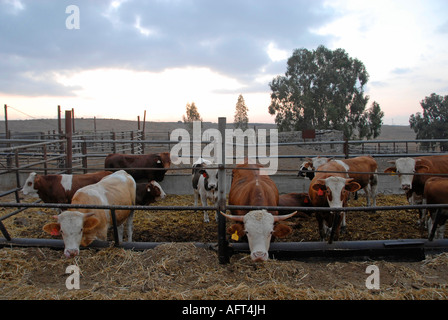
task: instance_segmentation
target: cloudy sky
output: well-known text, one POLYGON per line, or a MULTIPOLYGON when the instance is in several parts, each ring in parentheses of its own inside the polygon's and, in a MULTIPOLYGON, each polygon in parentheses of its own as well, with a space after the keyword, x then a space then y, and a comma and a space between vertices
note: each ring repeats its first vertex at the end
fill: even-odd
POLYGON ((352 57, 363 61, 370 75, 367 91, 371 102, 377 101, 385 113, 384 124, 408 124, 409 115, 421 110, 420 101, 434 92, 440 95, 448 95, 448 0, 327 0, 157 0, 151 1, 129 0, 84 0, 0 0, 0 104, 11 106, 8 112, 9 119, 55 118, 58 104, 64 110, 74 108, 76 117, 102 117, 134 120, 146 110, 148 121, 179 121, 187 103, 195 102, 204 121, 217 121, 218 116, 225 116, 232 122, 238 96, 242 93, 248 107, 250 122, 274 122, 274 117, 269 115, 270 93, 269 83, 275 76, 286 72, 286 60, 296 48, 316 49, 321 44, 331 49, 342 48, 352 57), (70 5, 76 5, 80 12, 72 11, 70 5))

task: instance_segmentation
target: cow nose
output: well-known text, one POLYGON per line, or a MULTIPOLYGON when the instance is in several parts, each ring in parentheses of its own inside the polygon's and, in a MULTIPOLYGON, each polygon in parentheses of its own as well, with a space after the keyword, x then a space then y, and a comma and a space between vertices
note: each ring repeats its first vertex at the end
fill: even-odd
POLYGON ((256 262, 259 261, 264 261, 268 260, 268 253, 266 252, 260 251, 256 251, 251 254, 251 256, 252 260, 256 262))
POLYGON ((404 184, 403 186, 402 184, 402 189, 406 191, 410 190, 410 185, 408 184, 404 184))
POLYGON ((210 183, 209 188, 212 190, 216 189, 216 185, 215 184, 211 184, 210 183))
POLYGON ((79 254, 79 250, 77 249, 66 249, 65 251, 64 249, 64 253, 66 257, 67 258, 72 258, 78 255, 79 254))

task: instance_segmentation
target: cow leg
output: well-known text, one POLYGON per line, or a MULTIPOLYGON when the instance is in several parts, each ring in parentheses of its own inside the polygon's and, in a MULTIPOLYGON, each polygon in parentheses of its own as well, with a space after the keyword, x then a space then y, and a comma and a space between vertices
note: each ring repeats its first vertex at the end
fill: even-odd
POLYGON ((128 242, 132 242, 133 230, 133 222, 134 210, 131 210, 131 211, 128 217, 127 222, 127 236, 128 242))
POLYGON ((368 207, 372 206, 371 205, 372 192, 370 184, 367 184, 363 189, 366 195, 367 208, 368 207))
MULTIPOLYGON (((202 206, 207 206, 207 195, 202 192, 201 191, 200 195, 202 206)), ((209 223, 209 218, 207 210, 204 210, 204 222, 209 223)))
POLYGON ((117 227, 119 240, 120 243, 123 242, 124 225, 122 223, 121 225, 117 227))
POLYGON ((194 189, 194 206, 197 206, 198 205, 198 201, 199 193, 197 189, 194 189))
MULTIPOLYGON (((374 174, 372 179, 370 183, 371 187, 371 194, 372 206, 376 207, 376 199, 378 183, 378 175, 376 174, 374 174)), ((377 171, 378 170, 374 171, 377 172, 377 171)))
POLYGON ((346 214, 343 210, 341 213, 340 211, 341 220, 340 229, 340 233, 343 234, 346 232, 346 227, 347 229, 346 222, 346 214))
POLYGON ((342 212, 334 212, 332 229, 331 230, 330 237, 328 243, 331 244, 332 244, 333 240, 338 240, 339 236, 340 223, 341 223, 343 215, 342 212))
POLYGON ((325 241, 326 236, 327 232, 326 228, 327 229, 328 229, 325 224, 325 223, 321 214, 316 212, 315 215, 316 215, 316 219, 318 223, 318 229, 320 237, 320 241, 325 241))

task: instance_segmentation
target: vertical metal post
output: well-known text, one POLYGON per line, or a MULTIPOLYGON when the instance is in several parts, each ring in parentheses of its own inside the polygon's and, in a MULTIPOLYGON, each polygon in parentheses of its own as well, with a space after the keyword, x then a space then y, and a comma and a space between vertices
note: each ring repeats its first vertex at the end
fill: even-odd
POLYGON ((71 115, 71 111, 65 111, 65 128, 66 134, 65 132, 66 144, 66 163, 65 165, 67 169, 66 172, 70 174, 72 172, 71 167, 72 169, 72 126, 71 115))
POLYGON ((116 213, 115 209, 111 209, 111 216, 113 224, 113 228, 114 238, 115 246, 119 246, 120 242, 119 238, 117 222, 116 217, 116 213))
POLYGON ((225 212, 226 208, 226 178, 225 161, 226 157, 225 152, 225 138, 226 118, 221 116, 218 120, 218 126, 221 137, 221 159, 217 159, 219 164, 218 177, 218 191, 218 206, 217 210, 218 220, 218 258, 220 264, 225 264, 230 262, 229 251, 229 247, 228 242, 226 238, 226 218, 219 212, 221 211, 225 212))

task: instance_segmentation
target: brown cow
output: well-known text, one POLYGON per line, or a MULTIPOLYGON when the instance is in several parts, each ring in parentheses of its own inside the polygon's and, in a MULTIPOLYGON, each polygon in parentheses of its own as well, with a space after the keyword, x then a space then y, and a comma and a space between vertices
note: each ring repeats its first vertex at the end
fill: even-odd
MULTIPOLYGON (((279 196, 279 204, 277 205, 284 207, 309 207, 311 206, 311 202, 309 197, 307 193, 287 193, 289 194, 284 194, 279 196)), ((288 214, 294 211, 295 210, 279 210, 279 215, 283 215, 288 214)), ((301 216, 306 217, 310 218, 309 217, 311 216, 311 212, 307 211, 306 211, 304 215, 301 216)))
MULTIPOLYGON (((349 193, 359 190, 361 186, 351 178, 347 178, 347 174, 343 172, 346 170, 341 164, 335 161, 331 161, 319 167, 319 171, 316 171, 315 176, 311 182, 309 188, 309 196, 313 207, 321 207, 342 208, 346 206, 349 193), (320 171, 339 171, 342 173, 329 173, 320 171)), ((341 228, 345 228, 345 212, 340 213, 324 211, 316 211, 316 217, 318 224, 321 241, 324 241, 325 237, 330 233, 334 233, 334 241, 338 239, 341 228)), ((330 237, 330 244, 333 239, 330 237)))
POLYGON ((360 184, 366 195, 367 206, 376 206, 376 196, 378 180, 377 173, 376 175, 378 164, 371 156, 360 156, 355 158, 336 160, 329 158, 318 157, 310 159, 302 164, 299 170, 299 175, 306 174, 306 177, 314 178, 314 171, 318 170, 321 165, 330 161, 334 161, 342 165, 347 173, 347 177, 360 184), (358 172, 367 172, 365 173, 356 173, 358 172))
MULTIPOLYGON (((426 181, 424 189, 424 201, 428 204, 448 204, 448 178, 432 177, 426 181)), ((443 239, 445 230, 445 223, 448 217, 448 207, 446 208, 430 208, 428 209, 430 216, 428 220, 428 237, 431 242, 435 236, 436 239, 443 239)))
POLYGON ((27 179, 22 189, 23 194, 38 197, 45 203, 58 203, 71 204, 72 198, 76 191, 82 187, 99 182, 104 177, 113 173, 109 171, 100 171, 98 172, 77 175, 65 174, 59 174, 39 175, 34 172, 31 173, 27 179))
MULTIPOLYGON (((229 219, 240 223, 234 224, 228 229, 233 239, 237 240, 246 234, 253 261, 264 261, 268 259, 268 252, 272 235, 281 238, 289 234, 292 230, 289 226, 278 224, 274 226, 275 222, 281 221, 293 216, 295 212, 285 216, 278 216, 277 210, 269 212, 264 209, 260 210, 236 210, 232 211, 233 215, 222 214, 229 219)), ((229 205, 236 205, 267 206, 278 206, 279 196, 277 187, 273 181, 266 175, 260 175, 259 170, 262 166, 255 164, 245 164, 238 165, 233 171, 231 188, 229 194, 229 205), (244 168, 255 168, 246 170, 244 168)))
POLYGON ((149 170, 153 168, 158 169, 168 169, 171 164, 170 152, 162 152, 162 153, 138 155, 129 154, 109 154, 105 160, 105 168, 110 169, 122 169, 129 173, 133 177, 136 182, 147 182, 153 180, 159 182, 163 180, 167 170, 149 170))
POLYGON ((136 205, 148 205, 162 199, 164 199, 166 195, 162 188, 156 181, 153 180, 148 183, 137 183, 136 186, 136 202, 135 200, 136 205))
MULTIPOLYGON (((448 174, 448 155, 437 155, 435 156, 424 156, 413 158, 401 158, 388 162, 395 165, 384 170, 384 172, 397 174, 402 188, 406 193, 408 201, 413 205, 422 203, 425 183, 429 178, 448 174)), ((425 210, 420 210, 419 224, 424 225, 425 223, 425 217, 426 213, 425 210)))

